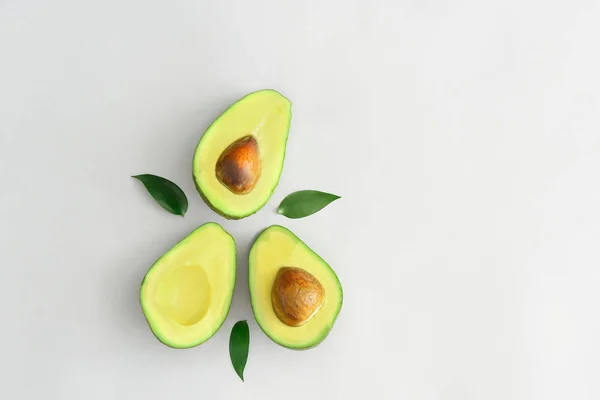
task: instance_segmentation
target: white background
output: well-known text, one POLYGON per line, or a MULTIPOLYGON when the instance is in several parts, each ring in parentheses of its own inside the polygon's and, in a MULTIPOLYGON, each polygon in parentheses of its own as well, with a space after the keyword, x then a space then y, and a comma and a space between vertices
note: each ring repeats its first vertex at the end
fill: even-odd
POLYGON ((212 399, 388 399, 501 400, 598 399, 600 366, 600 77, 600 5, 598 1, 470 0, 337 1, 233 0, 146 1, 136 0, 70 1, 0 0, 0 266, 1 270, 0 389, 1 399, 212 399), (241 221, 226 221, 209 210, 196 193, 191 176, 192 154, 202 132, 221 111, 244 94, 262 88, 276 88, 293 101, 293 120, 281 183, 268 204, 257 214, 241 221), (138 285, 151 262, 193 229, 206 221, 220 222, 238 242, 238 279, 231 312, 222 329, 206 344, 184 352, 158 344, 146 325, 138 303, 138 285), (247 251, 257 232, 276 222, 290 228, 335 268, 345 288, 344 306, 332 333, 321 346, 306 352, 289 351, 274 344, 259 330, 252 316, 247 287, 247 251), (185 219, 162 211, 130 175, 151 172, 178 182, 191 200, 185 219), (310 218, 289 221, 273 211, 286 194, 305 187, 338 193, 343 198, 310 218), (241 318, 250 321, 251 347, 244 384, 234 374, 227 351, 230 327, 241 318))

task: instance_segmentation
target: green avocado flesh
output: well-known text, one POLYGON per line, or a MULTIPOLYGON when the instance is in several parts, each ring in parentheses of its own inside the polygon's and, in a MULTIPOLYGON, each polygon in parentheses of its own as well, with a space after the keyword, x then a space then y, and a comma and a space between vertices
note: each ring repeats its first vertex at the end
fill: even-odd
POLYGON ((168 251, 153 264, 146 273, 140 289, 140 301, 143 312, 150 328, 158 340, 168 346, 175 348, 189 348, 202 344, 213 336, 222 325, 229 311, 235 284, 236 268, 236 252, 234 239, 217 223, 206 223, 195 230, 168 251))
POLYGON ((266 335, 281 346, 293 349, 307 349, 316 346, 324 340, 332 328, 342 307, 343 293, 341 284, 335 272, 325 261, 289 230, 276 224, 264 230, 255 241, 250 251, 249 258, 249 287, 252 307, 257 322, 266 335), (273 308, 271 293, 276 276, 281 267, 294 267, 302 269, 314 276, 321 284, 325 292, 325 299, 323 305, 303 326, 289 326, 280 321, 273 308))
MULTIPOLYGON (((200 139, 193 158, 193 176, 196 187, 204 201, 216 212, 227 219, 240 219, 255 213, 266 204, 278 184, 283 166, 291 117, 291 102, 277 91, 265 89, 248 94, 233 104, 209 126, 200 139), (259 155, 257 159, 248 161, 247 154, 239 151, 236 155, 240 168, 250 168, 252 161, 260 162, 260 169, 253 170, 257 175, 250 190, 242 194, 233 192, 217 177, 216 168, 221 155, 233 144, 250 137, 257 146, 259 155)), ((249 171, 244 170, 232 178, 240 178, 249 171)))

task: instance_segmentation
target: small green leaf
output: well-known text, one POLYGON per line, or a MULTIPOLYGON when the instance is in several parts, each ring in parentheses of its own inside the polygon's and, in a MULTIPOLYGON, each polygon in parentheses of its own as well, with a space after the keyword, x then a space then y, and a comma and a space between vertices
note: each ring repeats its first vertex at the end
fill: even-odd
POLYGON ((341 197, 333 194, 314 190, 301 190, 286 196, 279 206, 278 213, 292 219, 302 218, 314 214, 341 197))
POLYGON ((230 335, 229 348, 230 356, 232 364, 236 372, 243 382, 244 380, 243 373, 247 361, 249 349, 249 342, 250 338, 249 333, 248 321, 244 320, 242 321, 238 321, 233 327, 230 335))
POLYGON ((174 183, 164 178, 150 174, 144 174, 133 176, 132 177, 141 181, 150 194, 156 201, 160 205, 169 212, 176 215, 184 216, 188 208, 188 201, 184 192, 174 183))

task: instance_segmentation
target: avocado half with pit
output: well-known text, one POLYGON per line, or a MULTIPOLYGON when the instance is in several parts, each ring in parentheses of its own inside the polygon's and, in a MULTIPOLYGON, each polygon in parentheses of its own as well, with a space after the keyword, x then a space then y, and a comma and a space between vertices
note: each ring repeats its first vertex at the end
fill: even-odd
POLYGON ((281 226, 273 225, 264 230, 254 242, 249 255, 249 286, 252 308, 257 322, 266 335, 281 346, 299 350, 315 347, 325 339, 331 330, 341 309, 343 300, 343 292, 341 284, 334 270, 316 253, 289 230, 281 226))
POLYGON ((165 345, 175 348, 190 348, 204 343, 216 333, 225 320, 230 308, 235 284, 236 270, 236 252, 234 239, 217 223, 206 223, 195 230, 168 251, 151 266, 144 277, 140 290, 140 303, 147 322, 156 338, 165 345))
POLYGON ((240 219, 255 213, 266 204, 278 184, 283 166, 289 129, 291 120, 291 102, 277 91, 265 89, 248 94, 233 104, 209 126, 198 143, 193 160, 193 175, 196 187, 204 200, 215 212, 228 219, 240 219))

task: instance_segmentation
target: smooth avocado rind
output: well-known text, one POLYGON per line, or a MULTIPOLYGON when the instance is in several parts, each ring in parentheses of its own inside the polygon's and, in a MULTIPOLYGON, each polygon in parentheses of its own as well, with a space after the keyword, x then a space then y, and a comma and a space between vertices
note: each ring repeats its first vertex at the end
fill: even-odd
POLYGON ((208 206, 220 215, 228 219, 240 219, 255 213, 265 205, 278 185, 284 163, 287 141, 291 120, 291 102, 277 91, 266 89, 250 93, 233 104, 214 121, 203 134, 197 146, 193 160, 193 176, 197 190, 208 206))
POLYGON ((147 271, 140 288, 140 303, 147 322, 155 337, 165 345, 175 348, 190 348, 204 343, 216 333, 225 320, 230 308, 235 285, 236 269, 236 252, 234 238, 219 225, 211 222, 197 228, 158 259, 147 271))
POLYGON ((274 225, 265 229, 253 243, 249 256, 249 288, 252 307, 256 321, 267 336, 280 345, 292 349, 300 350, 315 347, 325 339, 331 330, 341 309, 343 301, 343 292, 341 284, 334 270, 317 254, 288 229, 278 225, 274 225))

